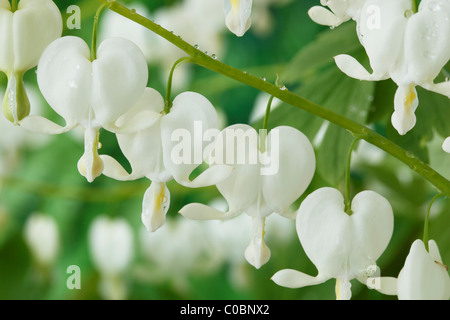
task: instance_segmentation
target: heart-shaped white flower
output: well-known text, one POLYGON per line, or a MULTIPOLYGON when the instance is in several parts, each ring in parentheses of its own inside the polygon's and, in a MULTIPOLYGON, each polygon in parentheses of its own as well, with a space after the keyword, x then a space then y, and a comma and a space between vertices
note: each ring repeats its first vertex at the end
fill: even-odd
POLYGON ((297 215, 296 226, 299 239, 307 255, 317 268, 318 274, 315 278, 295 270, 287 269, 279 271, 272 277, 273 281, 279 285, 291 288, 296 288, 323 283, 332 278, 336 279, 336 293, 337 299, 351 299, 350 281, 355 278, 365 283, 365 279, 368 275, 368 270, 375 270, 376 261, 386 249, 393 232, 393 211, 388 201, 380 195, 372 191, 364 191, 357 194, 352 201, 351 207, 352 215, 345 213, 344 197, 337 189, 327 187, 319 189, 312 193, 302 202, 297 215))
POLYGON ((345 73, 351 77, 363 80, 376 81, 390 78, 399 86, 394 98, 395 111, 392 116, 392 124, 399 133, 403 135, 413 128, 416 122, 415 111, 419 103, 415 87, 418 85, 426 89, 443 95, 450 96, 450 81, 439 83, 433 82, 450 58, 450 6, 450 2, 445 0, 421 0, 418 13, 412 15, 412 1, 408 0, 367 0, 361 11, 361 15, 358 24, 358 32, 360 40, 368 55, 373 72, 369 73, 357 60, 348 55, 339 55, 335 57, 336 64, 345 73), (377 17, 369 10, 370 6, 378 8, 376 13, 377 17))
POLYGON ((21 125, 29 130, 54 134, 63 133, 77 126, 85 127, 85 152, 78 164, 79 170, 90 182, 102 173, 103 165, 97 153, 99 129, 103 127, 107 130, 114 132, 136 130, 149 125, 157 119, 158 115, 154 114, 152 120, 148 119, 136 114, 133 120, 118 127, 116 123, 119 117, 128 112, 143 94, 148 78, 148 70, 145 58, 139 48, 129 40, 118 38, 111 38, 102 42, 97 51, 97 57, 94 61, 90 61, 90 50, 86 43, 79 37, 68 36, 56 40, 49 45, 42 55, 38 65, 37 78, 40 90, 51 107, 66 121, 66 125, 62 127, 40 116, 30 116, 21 121, 21 125))
POLYGON ((23 83, 23 76, 26 71, 36 66, 41 55, 45 48, 54 40, 60 37, 62 32, 62 18, 58 7, 50 0, 21 0, 14 12, 8 0, 0 0, 0 70, 6 74, 8 78, 8 84, 3 103, 3 111, 7 119, 16 124, 30 113, 30 104, 23 83))
POLYGON ((221 219, 230 219, 244 212, 251 216, 253 224, 252 239, 245 253, 246 260, 258 269, 270 259, 270 251, 264 242, 264 229, 266 217, 275 212, 285 216, 292 217, 290 207, 301 195, 306 189, 312 180, 315 170, 315 157, 313 147, 305 135, 292 127, 283 126, 272 129, 265 139, 248 125, 239 124, 230 126, 222 131, 216 140, 215 145, 211 152, 210 161, 212 169, 218 163, 225 163, 232 165, 234 169, 228 178, 216 184, 217 188, 228 203, 228 211, 224 212, 198 203, 194 203, 187 205, 180 210, 181 214, 187 218, 199 220, 221 219))
POLYGON ((193 180, 190 179, 191 173, 203 163, 203 153, 207 145, 205 138, 206 132, 218 133, 218 118, 214 107, 204 96, 193 92, 183 92, 175 98, 169 113, 165 113, 164 108, 165 104, 162 96, 155 90, 147 87, 144 94, 134 108, 118 120, 118 123, 127 122, 127 118, 136 114, 156 114, 160 117, 155 121, 151 115, 149 120, 154 122, 152 126, 133 133, 125 133, 117 134, 118 141, 122 151, 130 163, 133 171, 129 175, 116 160, 106 155, 101 156, 105 165, 103 174, 118 180, 130 180, 145 177, 151 180, 152 184, 145 193, 143 203, 142 220, 148 231, 155 231, 164 223, 170 200, 170 193, 165 184, 174 178, 178 183, 188 187, 201 187, 215 184, 229 175, 232 168, 225 165, 213 167, 206 170, 193 180), (187 156, 186 160, 179 155, 187 156))

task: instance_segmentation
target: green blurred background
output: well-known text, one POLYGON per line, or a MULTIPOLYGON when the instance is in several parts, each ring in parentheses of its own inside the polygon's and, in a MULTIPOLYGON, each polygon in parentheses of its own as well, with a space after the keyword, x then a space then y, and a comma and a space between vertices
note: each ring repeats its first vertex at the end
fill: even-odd
MULTIPOLYGON (((220 195, 215 187, 189 189, 170 182, 171 201, 167 224, 153 235, 146 236, 140 218, 143 193, 151 183, 145 179, 121 183, 102 175, 90 184, 77 171, 77 162, 83 151, 83 139, 78 131, 57 136, 44 136, 28 133, 5 122, 1 141, 0 248, 0 299, 206 299, 335 299, 334 280, 316 286, 293 290, 277 286, 269 279, 276 271, 287 268, 297 269, 314 276, 318 272, 305 254, 297 238, 293 221, 270 216, 266 226, 266 242, 273 253, 269 262, 258 270, 245 262, 244 253, 251 231, 246 214, 228 223, 188 222, 176 212, 184 205, 193 202, 210 203, 220 201, 220 195), (132 228, 133 246, 132 257, 125 271, 116 279, 121 289, 101 290, 102 271, 94 264, 89 239, 89 229, 96 218, 104 215, 117 219, 124 219, 132 228), (52 262, 45 265, 38 263, 24 235, 27 222, 37 212, 55 221, 59 236, 57 255, 52 262), (80 266, 81 274, 81 289, 69 289, 65 283, 70 275, 66 269, 72 265, 80 266)), ((220 12, 210 17, 215 26, 206 25, 192 33, 188 22, 207 23, 203 6, 192 6, 181 15, 170 15, 183 1, 167 0, 120 1, 129 7, 145 10, 149 17, 188 40, 198 45, 223 62, 272 82, 279 76, 279 81, 289 89, 315 102, 371 127, 412 152, 450 179, 449 157, 441 149, 443 138, 450 135, 450 111, 448 98, 419 89, 420 104, 417 113, 418 122, 413 131, 400 138, 390 124, 395 87, 391 80, 375 83, 363 82, 346 77, 334 66, 332 56, 347 52, 367 64, 367 58, 356 36, 354 22, 349 22, 333 30, 313 23, 307 15, 307 10, 320 1, 306 0, 278 1, 254 0, 253 27, 240 39, 226 29, 220 0, 220 12)), ((397 276, 414 240, 422 237, 424 219, 430 200, 437 192, 423 179, 397 160, 368 144, 361 143, 353 156, 352 175, 352 195, 367 188, 380 193, 392 203, 395 215, 395 228, 391 242, 378 262, 382 276, 397 276)), ((296 205, 310 192, 324 186, 343 187, 345 163, 353 137, 345 130, 329 125, 324 135, 324 121, 291 106, 280 104, 271 114, 268 126, 291 125, 303 131, 315 144, 317 160, 317 172, 311 185, 296 205)), ((206 96, 221 114, 222 124, 248 123, 261 128, 259 101, 264 105, 268 98, 256 90, 200 67, 182 66, 175 73, 176 84, 173 95, 186 90, 196 91, 206 96)), ((147 31, 142 31, 143 39, 149 47, 149 85, 164 95, 166 84, 165 76, 176 58, 176 50, 147 31)), ((434 204, 430 221, 430 238, 437 241, 444 263, 450 262, 450 203, 442 196, 434 204)), ((64 29, 64 35, 80 36, 90 44, 94 15, 100 2, 89 0, 56 0, 65 21, 74 13, 66 11, 69 6, 78 5, 81 13, 81 29, 64 29)), ((30 91, 35 90, 32 109, 58 122, 62 122, 49 107, 37 89, 35 68, 26 73, 25 80, 30 91)), ((102 130, 100 153, 114 156, 129 170, 129 165, 121 153, 114 134, 102 130)), ((393 299, 397 298, 382 295, 352 281, 353 299, 393 299)), ((100 34, 104 36, 113 25, 102 24, 109 12, 100 16, 100 34)), ((1 73, 0 87, 4 92, 7 77, 1 73)))

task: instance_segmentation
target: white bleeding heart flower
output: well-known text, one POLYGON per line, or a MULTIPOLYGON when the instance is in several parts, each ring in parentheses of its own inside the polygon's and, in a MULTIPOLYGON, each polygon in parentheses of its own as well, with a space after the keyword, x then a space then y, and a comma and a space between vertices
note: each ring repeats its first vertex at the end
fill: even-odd
POLYGON ((444 141, 442 147, 445 152, 450 153, 450 137, 447 137, 444 141))
POLYGON ((130 174, 112 157, 105 155, 100 155, 105 165, 103 174, 118 180, 132 180, 144 177, 150 179, 152 183, 145 193, 143 203, 142 220, 148 231, 156 231, 165 221, 165 216, 169 207, 170 195, 166 183, 173 179, 181 185, 194 188, 212 185, 225 178, 230 174, 232 168, 225 165, 207 169, 194 179, 190 179, 191 173, 203 163, 203 152, 207 145, 204 139, 206 132, 218 133, 218 118, 214 106, 203 96, 193 92, 183 92, 174 99, 169 113, 166 113, 164 99, 157 91, 151 88, 146 88, 144 94, 132 110, 119 119, 119 123, 128 121, 128 117, 145 112, 149 114, 158 114, 159 118, 150 127, 133 133, 117 134, 118 142, 123 153, 131 164, 132 170, 130 174))
POLYGON ((251 20, 252 0, 224 0, 224 11, 226 18, 226 25, 230 31, 240 37, 244 35, 246 31, 250 28, 251 20))
POLYGON ((357 20, 361 9, 364 4, 365 0, 321 0, 321 6, 328 6, 330 10, 328 10, 323 7, 319 6, 315 6, 311 8, 308 12, 308 14, 313 21, 319 24, 328 26, 332 27, 336 27, 345 22, 351 19, 357 20))
POLYGON ((133 230, 126 220, 122 218, 112 218, 102 215, 95 218, 89 228, 88 237, 89 250, 93 264, 100 274, 100 285, 99 290, 104 298, 117 300, 126 298, 126 286, 122 279, 123 275, 130 265, 134 256, 134 247, 133 230))
POLYGON ((245 212, 253 219, 252 241, 245 251, 245 259, 258 269, 270 259, 270 251, 264 241, 265 218, 274 212, 292 218, 290 207, 301 195, 306 189, 312 180, 315 170, 315 157, 313 147, 305 135, 292 127, 283 126, 272 129, 266 137, 264 131, 260 136, 252 127, 243 124, 231 125, 223 130, 216 140, 215 145, 210 154, 210 164, 212 169, 218 164, 225 163, 233 165, 234 169, 228 178, 215 185, 228 203, 228 211, 224 212, 198 203, 188 204, 180 210, 181 215, 194 220, 229 219, 245 212))
POLYGON ((380 195, 372 191, 364 191, 357 194, 352 201, 351 207, 352 215, 346 214, 345 209, 344 198, 340 192, 333 188, 321 188, 310 194, 302 203, 297 214, 296 226, 299 239, 307 255, 317 268, 319 274, 315 277, 290 269, 285 269, 277 272, 271 279, 280 286, 292 288, 298 288, 322 283, 332 278, 336 278, 336 293, 337 299, 351 299, 351 280, 356 278, 365 284, 368 270, 375 270, 376 262, 387 246, 393 233, 393 211, 388 201, 380 195))
POLYGON ((362 10, 358 25, 358 31, 360 40, 368 55, 373 72, 369 73, 357 60, 348 55, 339 55, 335 57, 336 64, 344 73, 353 78, 370 81, 376 81, 390 78, 399 86, 393 102, 395 110, 392 116, 392 124, 399 134, 403 135, 413 128, 416 122, 416 117, 414 113, 419 103, 416 86, 420 86, 426 89, 443 95, 450 96, 450 81, 435 83, 434 81, 450 58, 450 6, 450 2, 443 0, 424 0, 420 2, 419 10, 416 14, 412 14, 412 1, 408 0, 393 1, 389 0, 367 0, 362 10), (374 6, 379 8, 374 19, 374 13, 367 9, 374 6))
POLYGON ((8 83, 3 102, 3 110, 5 117, 16 125, 30 113, 30 103, 23 82, 23 76, 26 71, 36 66, 41 55, 45 48, 53 41, 61 36, 62 30, 62 19, 60 11, 53 1, 49 0, 21 0, 16 8, 12 8, 8 0, 0 0, 0 70, 6 74, 8 78, 8 83))
POLYGON ((412 245, 404 265, 397 278, 391 277, 382 277, 373 279, 373 283, 370 287, 388 295, 397 295, 399 300, 450 300, 450 278, 448 272, 448 267, 443 264, 439 249, 435 241, 430 239, 428 242, 428 252, 423 241, 418 239, 412 245))
MULTIPOLYGON (((143 118, 148 121, 148 117, 135 114, 134 118, 118 127, 116 123, 119 117, 128 112, 143 94, 148 80, 148 70, 145 58, 139 48, 129 40, 118 38, 110 38, 102 42, 98 48, 96 60, 92 61, 89 47, 81 38, 68 36, 56 40, 49 45, 42 55, 38 65, 37 74, 38 85, 43 95, 49 104, 67 123, 64 127, 58 125, 45 118, 38 116, 30 116, 21 121, 21 125, 29 130, 51 134, 59 134, 70 130, 76 126, 82 126, 85 130, 85 151, 78 164, 79 171, 90 182, 102 173, 103 165, 98 154, 100 128, 115 132, 121 131, 126 132, 134 130, 150 125, 152 120, 144 123, 143 118)), ((154 114, 152 119, 157 120, 158 115, 154 114)))

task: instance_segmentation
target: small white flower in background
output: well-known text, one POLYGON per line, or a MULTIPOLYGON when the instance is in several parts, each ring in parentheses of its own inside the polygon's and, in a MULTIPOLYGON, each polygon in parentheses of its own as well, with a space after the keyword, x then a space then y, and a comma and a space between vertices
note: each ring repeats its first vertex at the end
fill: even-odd
POLYGON ((89 229, 88 239, 91 258, 101 277, 100 288, 100 293, 107 299, 112 299, 117 300, 126 298, 126 287, 123 281, 123 276, 130 265, 134 256, 134 247, 133 230, 126 220, 122 218, 112 218, 105 216, 98 216, 92 223, 89 229))
MULTIPOLYGON (((127 112, 142 96, 148 80, 148 71, 146 61, 140 49, 129 40, 118 38, 111 38, 104 41, 99 45, 96 60, 90 61, 90 49, 80 37, 66 36, 51 43, 42 54, 37 71, 37 76, 39 87, 43 95, 53 110, 63 117, 66 123, 64 127, 58 125, 45 118, 38 116, 30 116, 21 121, 22 126, 32 131, 53 134, 58 134, 66 132, 77 126, 85 128, 85 151, 78 163, 78 168, 81 174, 91 182, 102 173, 103 165, 98 155, 100 127, 115 132, 121 131, 128 132, 151 125, 151 119, 147 116, 144 124, 143 116, 136 114, 120 127, 116 125, 118 118, 127 112)), ((158 115, 154 115, 152 120, 156 120, 158 115)))
POLYGON ((226 25, 229 30, 235 34, 240 37, 244 35, 246 31, 250 28, 251 22, 252 0, 224 0, 224 11, 226 19, 226 25))
POLYGON ((371 287, 387 295, 397 295, 399 300, 450 300, 450 278, 448 272, 448 267, 443 264, 437 244, 434 240, 429 240, 428 244, 429 250, 427 253, 423 240, 417 240, 413 242, 404 265, 397 278, 389 277, 374 278, 373 281, 376 285, 371 287))
POLYGON ((311 8, 308 12, 311 19, 315 22, 319 24, 328 26, 332 27, 336 27, 345 22, 351 19, 358 20, 360 12, 363 5, 366 0, 321 0, 321 6, 328 6, 330 10, 328 10, 323 7, 319 6, 315 6, 311 8))
POLYGON ((189 286, 188 281, 188 276, 197 274, 204 275, 207 273, 213 272, 223 265, 224 257, 221 250, 215 240, 215 235, 212 234, 212 226, 208 220, 202 223, 186 219, 182 217, 168 220, 165 226, 156 232, 150 233, 143 227, 140 231, 140 241, 142 249, 142 253, 148 263, 143 272, 142 277, 148 281, 153 283, 164 282, 170 280, 177 290, 181 292, 186 291, 189 286))
POLYGON ((104 155, 100 156, 104 164, 104 175, 120 180, 132 180, 145 177, 153 182, 145 193, 143 201, 142 220, 149 232, 155 231, 164 224, 165 218, 170 202, 170 193, 165 183, 173 179, 183 186, 196 188, 211 185, 226 178, 233 168, 225 165, 207 169, 193 180, 189 178, 192 172, 201 165, 206 142, 202 140, 207 129, 219 131, 217 114, 212 104, 202 95, 192 92, 183 92, 173 100, 173 105, 168 114, 164 113, 164 99, 157 91, 148 87, 141 99, 119 122, 125 121, 128 115, 133 116, 137 113, 146 112, 159 114, 159 119, 150 127, 134 133, 122 134, 117 134, 119 146, 131 165, 133 171, 129 175, 118 162, 110 156, 104 155), (193 156, 180 163, 176 158, 178 145, 186 141, 189 146, 186 152, 193 156), (194 161, 199 157, 199 162, 194 161))
MULTIPOLYGON (((303 133, 291 127, 283 126, 272 129, 263 143, 257 141, 260 137, 252 127, 242 124, 229 126, 223 130, 216 140, 216 144, 211 153, 215 159, 216 163, 230 163, 219 158, 223 155, 228 158, 231 151, 234 156, 232 160, 234 169, 228 178, 215 185, 228 203, 228 211, 224 212, 198 203, 188 204, 179 211, 185 217, 196 220, 229 219, 245 212, 252 218, 252 241, 245 251, 245 259, 258 269, 270 259, 270 250, 264 242, 265 218, 274 212, 291 218, 290 206, 297 200, 306 189, 312 180, 315 170, 315 157, 312 145, 303 133), (250 158, 255 152, 264 159, 271 157, 273 161, 278 161, 278 170, 266 175, 262 175, 263 165, 261 158, 253 163, 250 158), (248 143, 244 140, 238 138, 238 143, 229 140, 228 133, 237 133, 242 132, 253 133, 258 139, 249 139, 248 143), (279 138, 272 139, 272 135, 279 138), (262 147, 257 147, 261 143, 262 147), (231 149, 230 144, 234 145, 231 149)), ((213 163, 211 168, 217 165, 213 163)))
POLYGON ((444 141, 442 147, 445 152, 450 153, 450 137, 447 137, 444 141))
POLYGON ((8 0, 0 0, 0 70, 6 74, 8 78, 8 83, 3 102, 3 110, 5 117, 16 125, 30 113, 30 103, 23 82, 23 76, 26 71, 36 66, 41 55, 45 48, 54 40, 60 37, 62 32, 62 18, 58 7, 50 0, 21 0, 18 4, 16 11, 12 12, 11 6, 8 0))
POLYGON ((275 23, 272 12, 272 8, 285 6, 293 1, 291 0, 260 0, 253 2, 252 14, 253 20, 252 18, 251 32, 259 36, 266 36, 273 32, 275 23))
POLYGON ((336 279, 336 298, 342 300, 351 298, 351 280, 355 278, 365 284, 370 271, 376 265, 376 261, 384 251, 388 244, 392 235, 394 218, 391 206, 385 198, 372 191, 363 191, 355 196, 351 205, 352 215, 348 215, 345 211, 344 199, 341 193, 333 188, 322 188, 313 192, 302 202, 297 215, 296 226, 299 239, 307 255, 317 268, 319 274, 315 277, 290 269, 285 269, 277 272, 271 279, 279 285, 290 288, 297 288, 320 284, 332 278, 336 279))
POLYGON ((412 15, 412 1, 408 0, 367 0, 361 11, 357 29, 360 40, 368 55, 373 73, 371 74, 354 58, 348 55, 339 55, 335 57, 336 64, 344 73, 353 78, 370 81, 376 81, 391 78, 398 86, 394 99, 394 106, 395 110, 392 116, 392 124, 399 134, 403 135, 413 128, 416 122, 415 110, 418 106, 419 102, 415 87, 420 86, 426 89, 443 95, 450 96, 450 81, 439 83, 433 83, 450 58, 450 6, 450 2, 445 0, 421 0, 418 13, 412 15), (374 6, 378 8, 377 19, 373 18, 373 12, 368 9, 374 6))
POLYGON ((25 241, 29 248, 33 257, 39 266, 46 268, 50 267, 56 260, 60 246, 60 236, 58 227, 54 219, 47 215, 39 213, 32 213, 26 221, 24 228, 24 235, 25 241))

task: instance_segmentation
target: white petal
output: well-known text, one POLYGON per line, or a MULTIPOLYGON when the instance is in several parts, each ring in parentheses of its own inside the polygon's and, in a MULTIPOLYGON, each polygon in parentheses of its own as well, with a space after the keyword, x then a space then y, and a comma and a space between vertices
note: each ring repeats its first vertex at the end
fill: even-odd
POLYGON ((445 152, 450 153, 450 137, 447 137, 443 143, 442 147, 445 152))
POLYGON ((316 277, 313 277, 298 271, 290 269, 285 269, 277 272, 273 275, 271 279, 278 285, 285 287, 292 288, 299 288, 307 286, 319 284, 325 282, 330 278, 320 276, 316 277))
POLYGON ((398 87, 394 99, 394 106, 395 110, 393 114, 391 119, 393 127, 397 130, 400 135, 404 135, 414 127, 416 122, 415 110, 417 109, 419 102, 416 89, 415 89, 414 85, 403 85, 398 87))
MULTIPOLYGON (((163 159, 163 152, 161 138, 161 121, 156 121, 153 125, 143 130, 131 133, 118 133, 117 137, 120 148, 132 167, 133 176, 138 177, 146 177, 151 180, 162 181, 167 181, 172 178, 164 166, 163 159)), ((136 114, 142 114, 143 112, 156 113, 160 113, 164 108, 164 98, 155 90, 150 88, 146 88, 141 98, 131 110, 118 119, 117 126, 124 126, 132 120, 136 114)))
POLYGON ((33 132, 49 134, 59 134, 64 133, 70 130, 76 126, 76 124, 67 124, 63 127, 51 121, 46 118, 40 116, 32 115, 33 116, 28 116, 23 119, 19 122, 21 127, 22 127, 33 132))
POLYGON ((141 214, 142 221, 146 228, 148 232, 154 232, 159 228, 165 223, 165 219, 170 203, 170 193, 165 183, 162 183, 153 181, 151 185, 144 194, 143 203, 142 216, 141 214))
POLYGON ((13 72, 14 66, 13 38, 12 28, 12 24, 13 14, 10 10, 10 3, 6 0, 2 0, 0 3, 0 60, 0 69, 1 71, 10 73, 13 72))
POLYGON ((301 204, 297 215, 296 226, 298 235, 301 243, 307 255, 317 268, 320 274, 330 278, 336 278, 340 275, 346 274, 348 269, 347 262, 352 245, 352 231, 350 221, 350 217, 344 211, 344 200, 342 195, 338 190, 331 188, 322 188, 315 191, 306 197, 301 204))
POLYGON ((375 73, 371 74, 354 58, 348 55, 342 54, 334 57, 337 67, 343 72, 350 77, 357 79, 369 81, 377 81, 386 79, 389 77, 388 73, 375 73))
POLYGON ((447 270, 436 262, 426 250, 422 240, 416 240, 412 245, 409 253, 406 259, 405 264, 398 277, 398 298, 401 300, 448 300, 450 297, 449 285, 450 281, 447 270))
POLYGON ((263 265, 269 261, 271 253, 270 250, 267 246, 264 241, 264 233, 265 218, 252 217, 252 237, 251 242, 245 251, 245 257, 247 261, 257 269, 259 269, 263 265))
POLYGON ((336 295, 336 300, 350 300, 352 295, 351 288, 351 284, 349 280, 336 279, 335 291, 336 295))
POLYGON ((412 1, 408 0, 399 0, 395 1, 389 0, 367 0, 364 6, 361 10, 361 15, 358 24, 358 29, 360 40, 365 49, 370 60, 370 64, 375 75, 383 75, 388 73, 401 62, 399 60, 403 54, 403 37, 407 19, 405 15, 406 10, 411 10, 412 1))
POLYGON ((102 160, 104 168, 102 173, 106 176, 117 180, 124 181, 132 180, 143 177, 132 173, 130 174, 124 169, 118 161, 110 156, 106 155, 100 155, 100 159, 102 160))
POLYGON ((450 59, 450 39, 448 35, 450 34, 450 5, 443 2, 440 6, 438 2, 430 2, 429 5, 421 5, 421 9, 418 13, 411 16, 408 22, 405 34, 405 57, 409 67, 408 71, 412 80, 417 84, 430 83, 437 77, 441 70, 450 59), (431 10, 432 5, 437 6, 446 7, 446 10, 431 10))
POLYGON ((371 277, 366 280, 365 284, 366 284, 368 288, 377 290, 383 294, 390 295, 397 295, 397 289, 398 283, 397 278, 391 277, 371 277))
POLYGON ((85 176, 88 182, 92 182, 95 178, 101 175, 104 167, 102 159, 98 156, 98 142, 99 144, 98 136, 99 134, 98 129, 88 128, 85 131, 85 139, 84 143, 85 149, 83 156, 79 160, 77 166, 79 171, 81 175, 85 176))
POLYGON ((333 13, 330 11, 320 6, 313 6, 308 12, 308 14, 313 21, 318 24, 323 25, 334 27, 336 27, 340 25, 343 21, 333 13))
POLYGON ((198 203, 192 203, 184 206, 179 212, 180 214, 189 219, 198 220, 223 220, 231 218, 242 212, 236 212, 232 211, 224 212, 214 208, 198 203))
POLYGON ((232 165, 234 169, 226 179, 217 183, 216 185, 219 191, 227 201, 229 205, 229 210, 233 212, 243 212, 256 203, 261 189, 261 184, 260 167, 257 161, 258 151, 258 135, 255 129, 247 125, 241 124, 237 124, 225 128, 220 134, 216 140, 216 144, 213 150, 216 162, 232 165))
POLYGON ((97 58, 92 64, 93 75, 92 86, 92 102, 96 119, 103 124, 115 123, 117 119, 135 105, 141 97, 146 87, 148 79, 148 68, 145 58, 140 50, 135 44, 128 40, 120 38, 109 38, 102 42, 97 51, 97 58))
POLYGON ((249 28, 251 24, 251 18, 250 18, 252 6, 252 0, 224 0, 224 10, 226 18, 226 25, 230 31, 239 36, 243 36, 249 28))
POLYGON ((267 145, 266 151, 267 157, 270 161, 268 167, 262 169, 269 169, 261 173, 265 174, 262 178, 264 199, 269 207, 275 212, 283 214, 289 214, 291 204, 300 197, 309 185, 314 175, 316 161, 313 147, 307 137, 302 133, 296 129, 286 126, 282 126, 274 128, 270 131, 266 139, 267 145))
POLYGON ((374 265, 376 261, 385 250, 392 236, 394 224, 394 217, 392 208, 389 202, 383 197, 377 193, 372 191, 362 191, 353 198, 351 206, 353 213, 351 217, 351 222, 353 230, 353 244, 349 262, 353 269, 365 269, 370 265, 374 265))
POLYGON ((50 43, 61 36, 63 26, 61 14, 58 8, 54 2, 50 0, 21 0, 18 5, 18 10, 14 12, 13 19, 13 27, 14 59, 14 70, 26 71, 36 66, 43 51, 50 43))
POLYGON ((175 98, 170 112, 161 119, 161 136, 163 148, 163 156, 165 168, 171 173, 176 181, 181 184, 188 187, 200 187, 209 185, 213 185, 227 177, 232 169, 223 165, 208 169, 195 179, 191 181, 190 176, 193 171, 203 163, 204 157, 204 153, 207 143, 204 139, 205 134, 212 131, 218 133, 218 122, 217 113, 211 103, 202 95, 192 92, 184 92, 175 98))
POLYGON ((39 87, 43 95, 51 107, 69 123, 80 123, 84 119, 89 118, 91 87, 92 82, 91 77, 92 69, 90 60, 90 51, 88 46, 81 38, 69 36, 59 39, 51 43, 46 49, 42 55, 38 65, 37 74, 37 79, 39 87))

